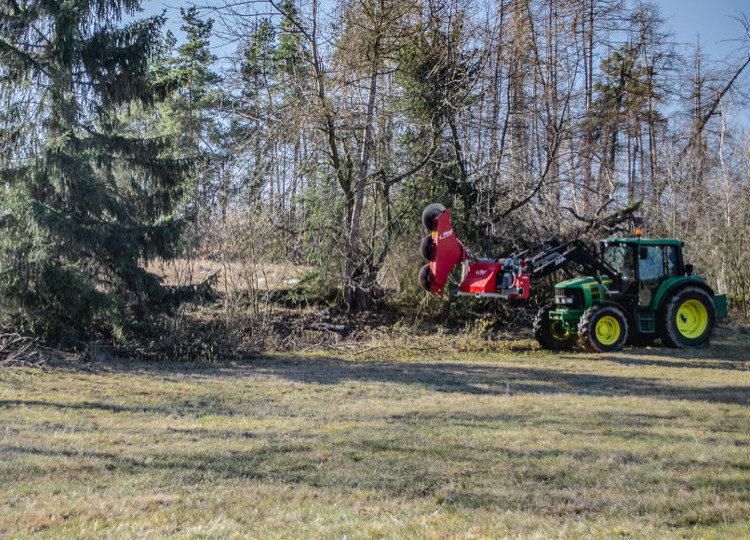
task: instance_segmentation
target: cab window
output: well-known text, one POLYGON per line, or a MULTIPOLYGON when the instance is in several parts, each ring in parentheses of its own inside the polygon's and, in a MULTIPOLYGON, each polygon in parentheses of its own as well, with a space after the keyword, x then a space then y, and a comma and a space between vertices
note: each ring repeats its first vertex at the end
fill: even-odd
POLYGON ((634 280, 634 260, 633 245, 629 244, 607 244, 604 249, 603 256, 603 262, 621 275, 626 280, 634 280))
POLYGON ((657 280, 678 275, 678 259, 676 246, 641 246, 639 249, 639 280, 657 280))
POLYGON ((667 271, 667 277, 675 277, 680 275, 678 263, 678 252, 676 246, 665 246, 666 257, 667 271))
POLYGON ((644 280, 660 279, 664 277, 666 273, 664 251, 663 246, 643 246, 639 248, 639 279, 644 280))

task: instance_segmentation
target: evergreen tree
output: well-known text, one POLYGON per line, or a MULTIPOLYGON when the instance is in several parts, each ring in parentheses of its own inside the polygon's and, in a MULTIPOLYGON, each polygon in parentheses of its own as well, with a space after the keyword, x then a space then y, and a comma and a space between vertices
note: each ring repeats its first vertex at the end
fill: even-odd
MULTIPOLYGON (((223 135, 216 117, 223 97, 217 88, 222 79, 211 69, 217 58, 208 50, 213 26, 213 20, 204 21, 199 18, 195 6, 188 9, 181 8, 182 28, 187 37, 187 42, 176 49, 176 55, 165 61, 165 69, 172 77, 181 81, 180 88, 160 105, 159 133, 177 139, 177 155, 191 159, 197 166, 191 179, 192 196, 189 201, 189 214, 196 214, 199 209, 209 209, 219 186, 211 178, 211 166, 222 160, 221 148, 223 135)), ((169 52, 174 48, 176 41, 170 31, 166 44, 169 52)))
POLYGON ((247 177, 242 180, 248 190, 248 200, 254 200, 261 196, 267 174, 272 168, 271 157, 263 146, 263 140, 274 130, 274 126, 270 120, 274 87, 279 70, 276 64, 276 30, 269 19, 262 19, 257 25, 249 39, 249 42, 242 52, 242 59, 239 69, 241 85, 240 90, 231 105, 235 113, 231 129, 232 138, 237 139, 251 158, 253 166, 248 168, 247 177))
MULTIPOLYGON (((594 114, 589 120, 587 127, 592 135, 592 140, 600 142, 602 159, 599 172, 598 191, 605 195, 618 183, 616 168, 624 136, 636 140, 643 123, 655 124, 660 121, 660 116, 651 106, 659 97, 654 81, 654 70, 652 66, 644 66, 640 60, 640 49, 634 45, 626 44, 611 53, 601 64, 601 80, 594 85, 595 95, 591 108, 594 114)), ((634 200, 634 184, 630 176, 630 158, 626 166, 627 186, 629 203, 634 200)), ((631 142, 626 141, 628 151, 631 142)))
POLYGON ((180 295, 163 287, 157 277, 144 270, 144 263, 156 257, 170 258, 175 255, 184 223, 173 216, 176 204, 181 200, 190 161, 174 158, 171 139, 125 134, 120 119, 122 111, 133 105, 148 107, 165 98, 177 86, 174 77, 157 77, 151 62, 161 43, 162 16, 118 27, 123 13, 134 14, 141 0, 15 0, 0 7, 0 74, 4 101, 16 104, 22 96, 27 97, 35 116, 25 117, 26 133, 39 144, 37 149, 15 148, 11 158, 3 160, 0 177, 0 300, 6 321, 32 332, 43 334, 49 341, 69 345, 98 331, 119 337, 135 322, 148 321, 148 316, 170 308, 180 295))

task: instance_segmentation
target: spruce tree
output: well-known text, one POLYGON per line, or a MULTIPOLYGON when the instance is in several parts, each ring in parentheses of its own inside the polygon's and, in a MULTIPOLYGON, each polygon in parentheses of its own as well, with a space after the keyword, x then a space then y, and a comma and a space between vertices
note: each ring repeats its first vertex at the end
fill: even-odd
POLYGON ((121 26, 122 15, 135 13, 141 0, 13 0, 0 6, 0 69, 2 100, 16 106, 26 99, 26 118, 16 125, 31 147, 18 146, 0 164, 0 300, 4 322, 44 336, 51 342, 71 345, 98 332, 122 338, 128 329, 173 306, 179 295, 163 287, 158 278, 143 269, 146 262, 157 257, 167 259, 175 256, 184 223, 174 217, 174 209, 182 197, 191 162, 174 158, 173 142, 167 137, 148 137, 125 129, 120 120, 122 112, 132 105, 150 107, 174 90, 176 79, 155 74, 152 62, 161 42, 162 17, 151 18, 121 26))

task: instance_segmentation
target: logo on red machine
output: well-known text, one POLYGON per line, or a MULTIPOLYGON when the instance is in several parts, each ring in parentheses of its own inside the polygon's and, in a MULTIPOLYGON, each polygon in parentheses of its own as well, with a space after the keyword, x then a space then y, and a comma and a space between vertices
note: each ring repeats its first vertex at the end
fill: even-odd
POLYGON ((476 275, 481 276, 485 275, 488 271, 489 270, 484 269, 480 269, 475 271, 476 275))
POLYGON ((443 240, 451 236, 453 233, 452 229, 447 231, 446 231, 439 235, 439 240, 443 240))

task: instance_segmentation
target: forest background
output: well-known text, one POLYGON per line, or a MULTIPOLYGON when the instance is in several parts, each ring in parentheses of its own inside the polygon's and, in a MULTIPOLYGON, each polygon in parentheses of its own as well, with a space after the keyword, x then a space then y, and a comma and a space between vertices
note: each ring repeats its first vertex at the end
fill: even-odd
POLYGON ((430 305, 417 283, 422 208, 437 201, 452 210, 458 237, 476 253, 499 257, 554 235, 565 236, 603 215, 639 202, 647 236, 676 237, 686 242, 686 256, 717 291, 726 292, 736 316, 747 318, 750 310, 750 148, 746 121, 747 85, 742 76, 750 61, 750 23, 739 13, 735 22, 736 49, 720 62, 706 62, 700 45, 688 50, 674 45, 656 3, 632 0, 466 0, 234 1, 181 10, 182 43, 166 28, 164 15, 139 19, 139 0, 10 0, 0 12, 0 326, 70 348, 98 338, 124 343, 138 337, 184 333, 187 312, 204 303, 219 307, 222 333, 246 337, 267 334, 273 305, 323 305, 353 314, 387 307, 396 312, 423 313, 444 309, 430 305), (269 272, 273 265, 296 269, 282 291, 269 288, 269 272), (210 44, 232 52, 219 61, 210 44))

